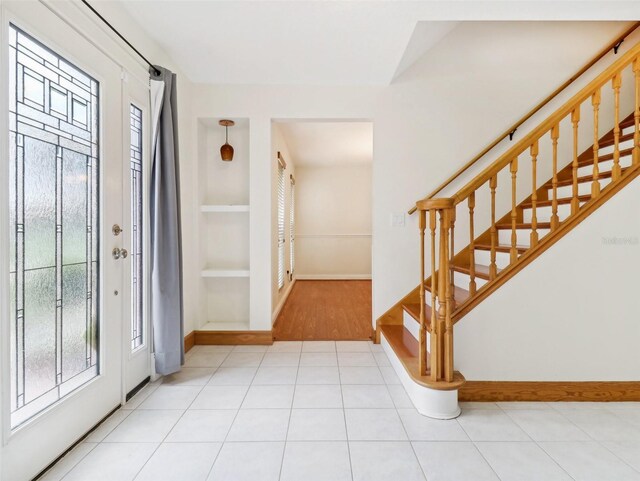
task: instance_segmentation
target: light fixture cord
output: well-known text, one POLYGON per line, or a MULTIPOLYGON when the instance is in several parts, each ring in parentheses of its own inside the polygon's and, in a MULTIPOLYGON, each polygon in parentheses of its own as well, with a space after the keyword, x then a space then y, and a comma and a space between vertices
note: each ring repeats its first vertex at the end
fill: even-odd
POLYGON ((228 126, 225 126, 225 143, 229 144, 228 143, 228 126))

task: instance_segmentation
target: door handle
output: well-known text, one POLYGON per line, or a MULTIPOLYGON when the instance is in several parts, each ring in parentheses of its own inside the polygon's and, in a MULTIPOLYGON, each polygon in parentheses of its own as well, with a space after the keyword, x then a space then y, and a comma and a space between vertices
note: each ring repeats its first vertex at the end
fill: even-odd
POLYGON ((126 249, 122 248, 122 249, 115 247, 112 251, 112 255, 115 260, 117 260, 121 258, 124 259, 128 256, 128 252, 126 249))

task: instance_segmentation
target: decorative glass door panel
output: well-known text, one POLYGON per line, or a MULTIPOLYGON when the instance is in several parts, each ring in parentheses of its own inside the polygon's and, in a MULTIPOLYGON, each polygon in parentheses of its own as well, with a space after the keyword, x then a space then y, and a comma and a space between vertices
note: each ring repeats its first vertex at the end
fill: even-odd
POLYGON ((4 442, 1 448, 0 479, 19 481, 32 479, 123 402, 124 342, 130 343, 129 331, 123 333, 131 308, 126 280, 130 274, 129 258, 112 256, 113 251, 128 248, 129 239, 115 234, 111 226, 128 222, 123 198, 129 199, 130 181, 123 171, 129 168, 128 142, 123 142, 124 131, 129 128, 129 109, 124 110, 123 67, 96 47, 101 32, 92 32, 91 42, 67 22, 73 17, 65 2, 0 2, 0 18, 3 62, 0 105, 8 105, 0 124, 6 127, 0 166, 0 217, 9 221, 0 228, 1 297, 9 300, 0 312, 2 331, 0 352, 6 353, 2 366, 2 426, 4 442))
POLYGON ((144 183, 143 170, 143 140, 142 131, 143 113, 141 109, 131 103, 130 108, 130 168, 131 190, 131 280, 131 304, 132 308, 131 331, 131 350, 135 350, 142 346, 144 338, 144 287, 143 283, 144 265, 144 233, 143 216, 144 211, 143 200, 144 183))
POLYGON ((123 207, 123 231, 129 246, 129 266, 124 275, 123 296, 124 304, 131 309, 124 313, 125 326, 130 325, 124 346, 124 377, 125 393, 131 392, 150 376, 150 354, 147 283, 148 275, 148 266, 146 260, 149 238, 146 232, 148 215, 148 204, 145 200, 148 196, 150 150, 148 141, 149 89, 148 85, 131 77, 124 85, 125 113, 127 124, 124 134, 124 138, 127 145, 123 173, 127 188, 122 197, 123 207))
POLYGON ((16 27, 11 26, 9 31, 10 189, 10 241, 11 427, 18 426, 98 375, 100 371, 99 324, 99 181, 99 103, 100 87, 97 81, 16 27))

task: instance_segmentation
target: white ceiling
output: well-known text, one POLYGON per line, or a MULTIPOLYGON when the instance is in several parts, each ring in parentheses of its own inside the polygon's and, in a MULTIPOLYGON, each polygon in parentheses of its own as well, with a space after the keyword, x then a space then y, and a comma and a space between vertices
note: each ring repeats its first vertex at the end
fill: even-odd
MULTIPOLYGON (((461 21, 476 20, 630 20, 638 18, 639 0, 424 0, 418 1, 396 0, 162 0, 116 0, 148 36, 157 42, 193 82, 225 84, 300 85, 387 85, 450 32, 461 21)), ((114 0, 94 0, 96 4, 109 2, 114 0)))
POLYGON ((373 156, 373 124, 369 122, 315 122, 302 121, 298 122, 279 122, 278 126, 284 138, 295 166, 324 166, 371 163, 373 156))
POLYGON ((194 82, 224 84, 311 85, 388 85, 399 71, 409 66, 454 26, 456 22, 423 22, 405 55, 419 17, 415 7, 421 2, 306 1, 205 1, 175 0, 157 1, 119 0, 126 10, 149 36, 162 46, 188 77, 194 82))

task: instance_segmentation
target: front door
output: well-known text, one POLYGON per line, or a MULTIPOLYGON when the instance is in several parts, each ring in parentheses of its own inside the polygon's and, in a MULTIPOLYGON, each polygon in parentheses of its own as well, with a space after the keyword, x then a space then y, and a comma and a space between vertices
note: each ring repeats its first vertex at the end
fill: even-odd
POLYGON ((123 137, 124 137, 123 192, 123 221, 122 244, 127 246, 128 262, 125 268, 122 301, 126 307, 123 313, 124 327, 123 359, 124 367, 124 393, 130 393, 150 376, 150 334, 148 314, 148 266, 149 238, 148 233, 149 217, 148 190, 150 175, 150 153, 149 88, 136 79, 126 77, 124 85, 125 100, 123 108, 125 117, 123 137))
POLYGON ((115 234, 129 208, 122 203, 123 186, 130 184, 123 176, 124 128, 123 90, 121 68, 39 2, 12 2, 3 7, 2 37, 9 52, 3 52, 2 92, 9 112, 7 148, 2 152, 1 219, 8 220, 2 227, 1 277, 2 302, 2 404, 3 418, 2 479, 20 481, 32 478, 122 402, 123 390, 123 366, 124 312, 131 312, 126 275, 130 275, 130 256, 123 256, 121 249, 130 248, 130 237, 115 234))

